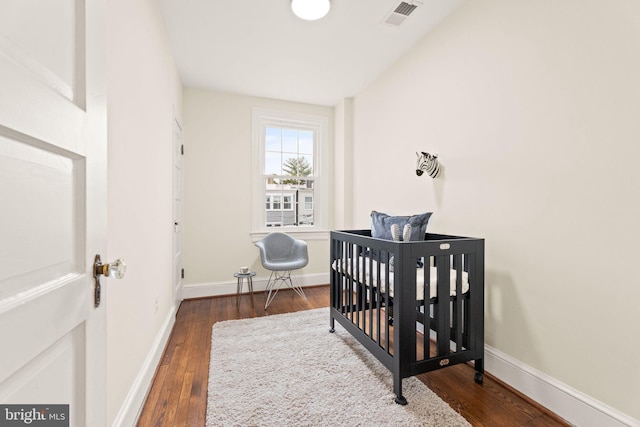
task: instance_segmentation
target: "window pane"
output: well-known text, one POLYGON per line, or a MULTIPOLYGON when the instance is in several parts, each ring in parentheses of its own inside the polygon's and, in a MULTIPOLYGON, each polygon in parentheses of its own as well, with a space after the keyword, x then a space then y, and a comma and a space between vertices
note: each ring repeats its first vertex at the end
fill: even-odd
POLYGON ((281 132, 280 128, 267 127, 265 134, 265 151, 281 151, 281 132))
POLYGON ((313 154, 313 149, 314 131, 299 131, 299 152, 302 154, 313 154))
POLYGON ((298 199, 300 202, 298 206, 298 225, 303 226, 309 226, 314 224, 314 208, 313 203, 308 203, 308 200, 313 200, 313 188, 301 188, 298 192, 298 199))
POLYGON ((282 174, 295 176, 299 176, 298 169, 299 171, 297 156, 296 154, 291 154, 283 153, 283 157, 282 174))
POLYGON ((314 224, 314 207, 312 202, 313 198, 313 188, 307 188, 308 184, 306 180, 303 185, 284 181, 297 181, 295 180, 279 180, 276 182, 272 179, 267 178, 266 184, 267 200, 271 203, 267 203, 266 212, 266 224, 268 227, 287 226, 309 226, 314 224))
POLYGON ((279 152, 276 153, 272 152, 265 152, 265 175, 282 175, 282 166, 281 153, 279 152))
POLYGON ((284 225, 282 215, 282 211, 277 211, 269 210, 271 211, 267 211, 267 227, 279 227, 284 225))
POLYGON ((313 175, 313 155, 300 155, 301 169, 301 175, 304 176, 308 176, 313 175))
MULTIPOLYGON (((303 157, 288 157, 283 166, 283 174, 290 175, 294 177, 306 177, 312 175, 312 169, 311 165, 308 160, 303 157)), ((302 180, 288 180, 284 183, 293 184, 302 184, 305 182, 302 180)))
POLYGON ((288 153, 296 153, 297 155, 298 149, 298 131, 294 129, 282 129, 282 151, 288 153))

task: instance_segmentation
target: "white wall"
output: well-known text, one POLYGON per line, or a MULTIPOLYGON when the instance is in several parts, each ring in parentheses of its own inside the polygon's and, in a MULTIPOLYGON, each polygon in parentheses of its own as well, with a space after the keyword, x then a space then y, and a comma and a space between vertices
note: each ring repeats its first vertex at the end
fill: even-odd
MULTIPOLYGON (((255 280, 261 282, 268 278, 268 272, 261 268, 258 249, 251 240, 252 178, 251 166, 252 156, 252 111, 254 107, 308 114, 329 116, 329 143, 333 146, 333 108, 189 88, 185 88, 183 100, 184 104, 184 139, 185 145, 184 168, 184 243, 185 297, 235 292, 235 280, 232 275, 242 266, 248 266, 258 273, 255 280), (201 288, 203 293, 197 293, 196 288, 201 288)), ((297 276, 319 276, 326 284, 328 275, 329 244, 326 240, 308 240, 310 262, 307 267, 297 272, 297 276)))
POLYGON ((356 227, 368 228, 371 209, 403 215, 433 210, 431 231, 486 238, 486 343, 525 364, 621 412, 640 420, 640 374, 637 356, 640 352, 636 315, 640 292, 637 270, 640 235, 640 176, 636 167, 640 152, 640 3, 633 0, 593 0, 537 1, 486 0, 469 2, 354 99, 353 209, 356 227), (441 179, 415 176, 415 150, 438 152, 445 169, 441 179))
POLYGON ((109 197, 107 206, 109 222, 108 260, 123 257, 127 264, 127 274, 123 280, 106 280, 103 286, 106 293, 108 331, 107 354, 108 396, 107 408, 109 424, 131 425, 156 366, 152 358, 162 344, 158 342, 173 319, 174 307, 172 292, 172 140, 174 113, 180 118, 181 104, 181 87, 164 31, 164 26, 155 1, 110 0, 107 5, 108 43, 108 173, 109 197))
POLYGON ((352 228, 353 215, 353 198, 352 189, 353 175, 352 171, 353 155, 353 98, 345 98, 339 104, 335 106, 335 131, 334 154, 334 196, 332 199, 332 206, 334 214, 334 228, 338 230, 343 230, 352 228))

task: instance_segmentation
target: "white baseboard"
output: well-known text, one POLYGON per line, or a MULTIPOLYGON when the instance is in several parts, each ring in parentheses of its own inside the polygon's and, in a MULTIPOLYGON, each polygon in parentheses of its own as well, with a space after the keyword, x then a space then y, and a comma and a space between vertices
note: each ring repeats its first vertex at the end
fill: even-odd
MULTIPOLYGON (((183 286, 183 299, 203 298, 207 297, 229 295, 236 295, 237 281, 234 279, 229 281, 219 282, 212 282, 193 284, 183 286)), ((292 276, 301 287, 323 285, 329 283, 329 273, 298 275, 294 273, 292 276)), ((258 278, 257 276, 253 278, 253 288, 254 292, 265 291, 268 280, 268 277, 258 278)), ((243 285, 243 293, 248 293, 246 281, 243 285)))
POLYGON ((156 337, 144 362, 122 405, 118 414, 112 425, 114 427, 128 427, 136 425, 146 399, 151 387, 157 367, 159 366, 165 347, 168 341, 174 325, 178 307, 176 304, 168 314, 159 332, 156 337))
MULTIPOLYGON (((488 345, 485 345, 484 362, 485 371, 543 406, 573 425, 581 427, 640 427, 640 421, 633 418, 539 371, 488 345)), ((437 335, 434 331, 430 331, 430 338, 436 341, 437 335)), ((417 328, 422 333, 422 325, 417 324, 417 328)), ((452 351, 456 344, 452 343, 452 351)))
POLYGON ((553 412, 571 424, 582 427, 640 427, 640 421, 629 416, 533 368, 490 346, 485 345, 485 370, 489 373, 553 412))

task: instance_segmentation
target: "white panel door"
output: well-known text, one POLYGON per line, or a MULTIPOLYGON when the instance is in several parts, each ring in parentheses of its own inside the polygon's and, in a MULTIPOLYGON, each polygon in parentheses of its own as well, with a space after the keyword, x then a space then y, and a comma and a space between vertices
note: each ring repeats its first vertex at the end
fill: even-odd
POLYGON ((101 306, 94 307, 93 259, 97 253, 103 254, 106 247, 106 107, 104 78, 104 0, 1 0, 0 8, 0 317, 0 404, 42 405, 69 404, 70 426, 102 426, 106 424, 105 320, 104 297, 101 306))

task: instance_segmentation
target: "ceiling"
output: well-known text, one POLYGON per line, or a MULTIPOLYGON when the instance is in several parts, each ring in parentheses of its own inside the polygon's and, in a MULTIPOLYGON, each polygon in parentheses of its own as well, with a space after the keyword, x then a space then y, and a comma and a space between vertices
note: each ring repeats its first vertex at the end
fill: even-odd
POLYGON ((332 0, 332 8, 326 17, 317 21, 304 21, 294 16, 290 8, 290 0, 158 0, 180 76, 185 86, 329 106, 337 105, 341 99, 356 95, 422 38, 465 0, 426 0, 422 3, 404 0, 419 6, 398 26, 386 24, 385 19, 401 0, 332 0))

